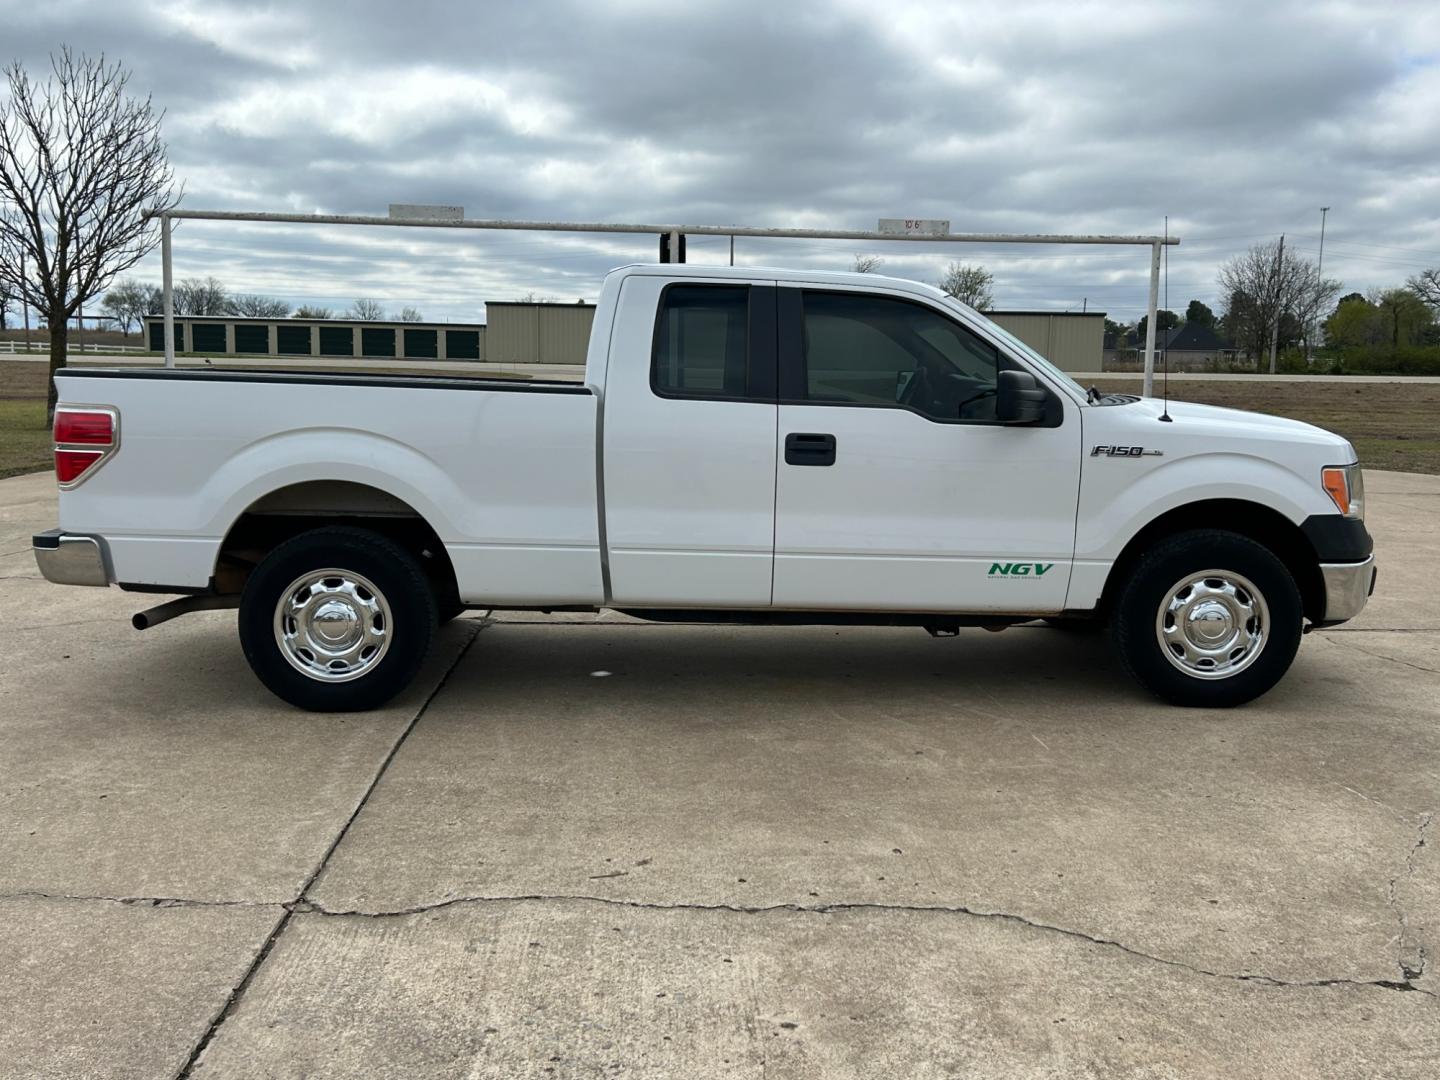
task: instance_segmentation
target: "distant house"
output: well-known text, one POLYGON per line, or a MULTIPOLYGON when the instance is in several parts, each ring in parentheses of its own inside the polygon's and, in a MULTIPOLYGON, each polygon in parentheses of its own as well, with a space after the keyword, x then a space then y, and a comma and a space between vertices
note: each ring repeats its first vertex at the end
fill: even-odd
POLYGON ((1172 329, 1161 346, 1167 355, 1171 369, 1194 371, 1217 370, 1234 362, 1237 357, 1237 349, 1218 335, 1214 329, 1198 321, 1187 321, 1172 329))
MULTIPOLYGON (((1228 370, 1237 363, 1238 352, 1234 346, 1220 337, 1214 329, 1200 322, 1192 321, 1183 323, 1158 337, 1156 342, 1157 368, 1161 367, 1160 354, 1167 356, 1170 371, 1207 371, 1228 370)), ((1141 370, 1144 362, 1144 341, 1126 338, 1117 342, 1116 335, 1106 335, 1103 371, 1141 370)))

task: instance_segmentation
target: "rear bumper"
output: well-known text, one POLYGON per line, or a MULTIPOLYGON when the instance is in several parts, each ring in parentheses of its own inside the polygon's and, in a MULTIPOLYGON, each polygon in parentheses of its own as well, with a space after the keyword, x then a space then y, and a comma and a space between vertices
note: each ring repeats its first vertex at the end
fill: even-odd
POLYGON ((71 535, 58 528, 32 536, 32 548, 37 565, 45 578, 53 583, 103 587, 110 584, 107 555, 103 539, 94 537, 71 535))
POLYGON ((1331 625, 1353 619, 1365 606, 1374 588, 1377 574, 1376 562, 1373 555, 1369 555, 1363 561, 1351 563, 1320 563, 1326 594, 1325 613, 1321 625, 1331 625))

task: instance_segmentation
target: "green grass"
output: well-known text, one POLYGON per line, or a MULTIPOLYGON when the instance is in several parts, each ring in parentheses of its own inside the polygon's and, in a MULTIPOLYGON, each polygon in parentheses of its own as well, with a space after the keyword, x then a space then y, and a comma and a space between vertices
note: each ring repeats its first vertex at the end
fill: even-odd
POLYGON ((0 478, 53 468, 51 432, 46 422, 46 406, 43 400, 0 400, 0 478))

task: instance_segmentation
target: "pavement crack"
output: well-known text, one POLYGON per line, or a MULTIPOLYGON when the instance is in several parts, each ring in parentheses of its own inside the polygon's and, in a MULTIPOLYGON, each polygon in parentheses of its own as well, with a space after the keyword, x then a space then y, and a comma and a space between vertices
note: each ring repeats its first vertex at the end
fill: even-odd
POLYGON ((1347 642, 1347 646, 1375 658, 1380 659, 1416 670, 1433 674, 1440 674, 1440 668, 1429 667, 1376 652, 1352 642, 1347 642))
POLYGON ((1398 893, 1400 882, 1414 876, 1419 851, 1426 846, 1426 832, 1433 820, 1433 812, 1427 811, 1419 815, 1414 841, 1406 855, 1401 872, 1390 878, 1387 890, 1387 901, 1399 923, 1398 939, 1400 955, 1397 961, 1403 980, 1410 981, 1423 977, 1428 967, 1428 953, 1424 943, 1415 938, 1412 952, 1407 951, 1410 946, 1411 930, 1407 916, 1399 901, 1398 893))
POLYGON ((283 911, 248 967, 191 1051, 175 1080, 188 1080, 197 1064, 222 1027, 239 1006, 246 992, 295 915, 308 913, 316 909, 307 894, 323 873, 329 861, 362 811, 402 746, 446 684, 482 631, 490 624, 489 620, 474 622, 473 631, 443 673, 435 686, 395 740, 354 808, 306 879, 294 900, 282 905, 283 911))
POLYGON ((84 902, 107 902, 127 906, 166 908, 195 907, 212 908, 240 907, 249 908, 283 908, 287 905, 282 901, 216 900, 160 896, 119 896, 92 894, 53 893, 37 890, 23 890, 9 893, 0 894, 0 900, 34 899, 84 902))
POLYGON ((519 894, 460 897, 398 909, 379 911, 329 909, 311 899, 308 912, 322 917, 388 919, 427 913, 462 905, 535 902, 563 902, 590 903, 636 910, 717 912, 759 915, 781 912, 822 915, 859 911, 947 914, 1009 923, 1119 951, 1145 961, 1205 977, 1278 988, 1355 987, 1419 993, 1435 999, 1440 995, 1413 984, 1419 974, 1402 970, 1402 980, 1367 980, 1334 977, 1309 980, 1288 980, 1265 975, 1224 972, 1143 951, 1119 941, 1072 928, 1047 923, 1014 913, 982 910, 960 905, 915 905, 860 902, 817 905, 785 904, 754 906, 728 904, 666 903, 620 899, 581 894, 519 894))

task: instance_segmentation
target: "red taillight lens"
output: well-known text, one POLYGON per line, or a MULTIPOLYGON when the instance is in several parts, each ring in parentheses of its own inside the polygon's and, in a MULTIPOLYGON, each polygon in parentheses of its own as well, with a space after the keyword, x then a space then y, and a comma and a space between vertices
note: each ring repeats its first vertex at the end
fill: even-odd
POLYGON ((62 487, 72 486, 119 447, 119 419, 117 409, 101 406, 74 406, 62 404, 56 408, 53 426, 56 477, 62 487))
POLYGON ((55 468, 58 481, 62 484, 68 484, 73 482, 90 467, 104 456, 101 450, 77 450, 56 448, 55 453, 55 468))
POLYGON ((75 444, 91 446, 113 446, 115 422, 114 414, 108 411, 91 411, 64 409, 57 409, 54 419, 54 441, 58 444, 75 444))

